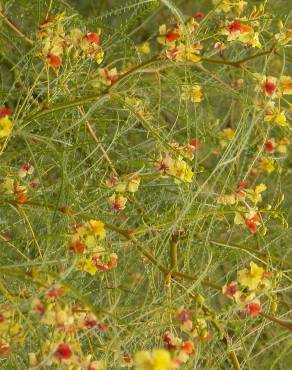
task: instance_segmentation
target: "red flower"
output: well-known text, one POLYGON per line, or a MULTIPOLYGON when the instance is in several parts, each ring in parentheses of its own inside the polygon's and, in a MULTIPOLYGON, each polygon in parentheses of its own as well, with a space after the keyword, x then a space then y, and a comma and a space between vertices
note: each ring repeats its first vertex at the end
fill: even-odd
POLYGON ((245 219, 245 223, 247 227, 251 233, 255 233, 257 229, 258 224, 260 220, 260 216, 257 214, 256 213, 253 217, 248 219, 248 218, 245 219))
POLYGON ((191 145, 192 150, 196 150, 199 149, 200 145, 200 142, 196 139, 195 138, 193 139, 189 142, 190 147, 191 145))
POLYGON ((2 118, 6 116, 10 116, 11 115, 13 111, 12 109, 7 107, 2 107, 4 108, 0 108, 0 118, 2 118))
POLYGON ((172 343, 173 339, 173 338, 170 333, 171 332, 167 332, 163 335, 162 339, 164 340, 165 344, 166 347, 168 351, 173 351, 177 349, 177 346, 172 343))
POLYGON ((69 249, 73 251, 74 253, 79 254, 83 254, 83 253, 85 249, 85 245, 82 243, 78 241, 74 242, 76 243, 71 244, 69 249))
POLYGON ((260 303, 256 302, 250 302, 252 303, 248 303, 245 307, 246 310, 250 315, 255 316, 259 315, 259 314, 261 311, 261 307, 260 303))
POLYGON ((54 355, 59 361, 67 360, 71 358, 72 356, 72 352, 70 346, 66 343, 62 343, 61 345, 60 343, 54 355))
POLYGON ((182 323, 186 322, 192 319, 191 316, 192 316, 192 312, 191 310, 187 310, 183 309, 180 313, 179 311, 178 317, 177 315, 178 318, 181 322, 182 323))
POLYGON ((274 150, 274 146, 272 141, 271 140, 267 140, 264 145, 266 153, 267 152, 272 153, 274 150))
POLYGON ((181 347, 181 350, 188 354, 191 354, 193 352, 194 348, 193 342, 191 341, 187 341, 183 342, 183 343, 181 347))
POLYGON ((39 29, 41 29, 53 20, 53 18, 51 17, 47 17, 49 18, 43 19, 45 20, 36 27, 39 29))
POLYGON ((205 13, 201 12, 197 12, 191 17, 195 19, 198 18, 203 18, 205 15, 205 13))
POLYGON ((17 196, 16 202, 19 203, 24 203, 26 200, 27 202, 28 196, 27 194, 21 194, 18 198, 17 196))
POLYGON ((91 32, 92 33, 87 33, 86 37, 89 42, 94 43, 98 45, 99 45, 100 41, 100 37, 97 33, 91 32))
POLYGON ((234 297, 237 291, 237 283, 231 283, 224 287, 224 294, 229 297, 232 298, 234 297))
POLYGON ((109 325, 105 323, 99 322, 98 324, 97 322, 97 327, 100 331, 104 332, 108 330, 109 326, 109 325))
POLYGON ((59 67, 61 65, 62 61, 60 57, 52 53, 49 53, 47 56, 49 66, 55 69, 59 67))
POLYGON ((172 31, 168 31, 165 36, 167 41, 170 42, 172 42, 176 40, 179 36, 179 34, 172 31))
POLYGON ((276 86, 274 82, 268 80, 267 79, 265 83, 261 85, 260 89, 266 94, 264 95, 271 95, 275 92, 276 88, 276 86))
POLYGON ((47 295, 50 298, 57 298, 59 296, 64 294, 65 292, 66 291, 62 288, 56 288, 54 287, 50 289, 47 295))
POLYGON ((34 306, 34 311, 40 315, 43 315, 44 313, 44 308, 42 304, 40 303, 36 303, 34 306))
POLYGON ((234 21, 229 27, 229 32, 231 33, 235 32, 246 33, 250 32, 251 28, 248 26, 243 24, 238 21, 234 21))

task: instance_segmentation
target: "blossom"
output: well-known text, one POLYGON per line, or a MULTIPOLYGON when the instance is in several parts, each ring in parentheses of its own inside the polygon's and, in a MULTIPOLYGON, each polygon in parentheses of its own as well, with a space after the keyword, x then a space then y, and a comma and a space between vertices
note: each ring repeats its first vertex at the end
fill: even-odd
POLYGON ((201 88, 199 85, 194 85, 196 86, 183 86, 182 91, 183 89, 183 92, 181 96, 183 100, 185 100, 190 99, 192 102, 197 103, 201 102, 202 95, 201 88))
POLYGON ((78 254, 83 254, 86 249, 91 250, 91 251, 100 249, 99 244, 98 246, 98 241, 105 238, 106 234, 105 226, 103 222, 96 220, 90 220, 88 222, 74 226, 70 246, 69 244, 69 249, 78 254))
POLYGON ((189 332, 191 331, 193 327, 192 312, 191 310, 187 310, 182 306, 178 308, 178 313, 177 317, 180 322, 181 328, 183 330, 189 332))
POLYGON ((191 168, 184 160, 180 159, 175 159, 171 161, 171 165, 169 171, 168 169, 168 174, 175 177, 175 182, 178 183, 182 182, 191 183, 192 181, 193 176, 193 172, 191 168))
POLYGON ((257 230, 258 225, 260 225, 260 221, 261 219, 259 215, 256 210, 251 208, 247 210, 243 207, 238 209, 238 212, 235 212, 234 223, 237 225, 244 225, 248 228, 251 233, 255 233, 257 230))
POLYGON ((78 270, 81 271, 86 272, 93 276, 96 274, 97 270, 97 268, 91 256, 87 257, 86 256, 79 260, 77 267, 78 270))
POLYGON ((225 27, 222 28, 221 33, 223 35, 227 36, 227 41, 239 41, 252 47, 256 47, 260 49, 261 45, 258 38, 258 33, 253 30, 253 28, 248 25, 243 23, 238 20, 233 20, 235 21, 229 22, 227 20, 225 27))
POLYGON ((145 42, 137 46, 138 51, 143 54, 149 54, 151 50, 150 45, 150 43, 149 42, 145 42))
POLYGON ((33 174, 34 170, 34 167, 29 163, 24 163, 20 168, 18 172, 18 176, 21 178, 25 178, 28 174, 29 175, 33 174))
POLYGON ((12 114, 13 110, 11 108, 7 107, 2 107, 4 108, 0 108, 0 118, 7 117, 5 116, 10 116, 12 114))
POLYGON ((125 176, 120 179, 115 187, 115 191, 122 193, 127 191, 133 193, 137 191, 139 187, 141 179, 141 177, 137 174, 133 173, 125 176))
POLYGON ((252 189, 246 189, 245 192, 247 194, 247 198, 253 201, 253 203, 257 204, 257 203, 262 201, 262 197, 261 193, 265 191, 267 188, 265 184, 261 183, 261 184, 256 186, 254 190, 252 189))
POLYGON ((259 300, 253 300, 253 301, 246 304, 245 306, 245 310, 252 316, 256 316, 260 314, 261 310, 261 305, 259 300))
POLYGON ((62 344, 59 344, 56 350, 53 355, 56 358, 61 362, 62 361, 70 360, 72 356, 72 351, 69 345, 70 344, 64 343, 60 343, 62 344))
POLYGON ((21 203, 25 202, 28 199, 27 190, 26 186, 24 186, 20 185, 17 181, 8 177, 7 177, 3 180, 2 187, 2 188, 6 194, 13 194, 17 196, 16 201, 16 202, 21 203))
POLYGON ((232 141, 233 140, 235 136, 235 131, 231 128, 229 127, 224 129, 219 133, 220 145, 223 149, 224 148, 228 145, 228 143, 232 141))
POLYGON ((106 68, 100 68, 98 71, 98 78, 94 80, 91 82, 94 88, 95 87, 100 87, 100 83, 102 85, 109 86, 113 84, 118 78, 118 73, 117 68, 113 67, 115 68, 110 69, 106 68))
POLYGON ((242 286, 246 287, 250 290, 254 290, 258 287, 261 282, 264 275, 264 269, 255 263, 251 261, 250 264, 250 268, 248 269, 244 269, 239 271, 238 276, 238 281, 242 286))
POLYGON ((181 345, 182 341, 180 338, 176 337, 169 331, 167 331, 162 337, 165 343, 166 347, 168 351, 173 351, 177 350, 180 345, 181 345))
POLYGON ((275 150, 276 145, 275 140, 276 139, 273 138, 266 140, 264 144, 264 150, 269 153, 273 153, 275 150))
POLYGON ((246 217, 245 220, 245 224, 251 233, 255 233, 257 230, 258 225, 260 224, 260 216, 257 214, 255 214, 251 217, 246 217))
POLYGON ((184 62, 189 61, 195 63, 199 62, 201 59, 199 55, 202 48, 199 42, 191 45, 186 45, 182 43, 181 43, 177 46, 171 49, 167 49, 166 54, 167 58, 174 61, 179 62, 184 62))
POLYGON ((275 110, 269 110, 265 112, 264 122, 270 122, 277 125, 282 126, 286 126, 288 125, 287 120, 285 114, 286 114, 285 110, 273 109, 275 110))
POLYGON ((118 257, 116 253, 111 253, 109 256, 105 255, 98 254, 92 257, 92 260, 95 265, 97 268, 98 269, 104 272, 106 272, 116 267, 117 265, 118 257))
POLYGON ((175 42, 180 36, 178 29, 167 29, 165 24, 164 24, 159 27, 159 32, 160 36, 157 39, 158 43, 162 44, 163 45, 173 45, 175 42))
POLYGON ((231 282, 230 284, 226 285, 223 286, 222 291, 223 294, 230 298, 234 298, 234 297, 238 291, 238 289, 237 282, 231 282))
POLYGON ((288 76, 281 76, 280 79, 280 91, 281 91, 283 95, 291 95, 292 93, 292 77, 288 76))
POLYGON ((10 134, 12 130, 12 123, 8 116, 9 115, 5 115, 5 116, 0 118, 0 138, 8 137, 10 134))
POLYGON ((156 349, 151 352, 149 351, 141 351, 135 354, 135 369, 138 370, 167 370, 172 368, 172 362, 171 357, 168 351, 161 349, 156 349))
POLYGON ((261 157, 258 161, 258 165, 260 169, 267 172, 267 173, 271 173, 275 170, 274 161, 272 158, 261 157))
POLYGON ((118 211, 125 209, 126 204, 127 200, 127 198, 120 194, 118 194, 114 193, 110 198, 109 196, 109 202, 110 206, 113 210, 118 211))
POLYGON ((59 68, 62 62, 62 59, 57 55, 50 52, 49 54, 48 52, 47 59, 48 65, 54 69, 55 69, 59 68))
POLYGON ((95 220, 91 220, 87 223, 89 224, 93 231, 94 236, 99 238, 102 239, 104 238, 106 234, 105 230, 105 226, 103 222, 95 220))

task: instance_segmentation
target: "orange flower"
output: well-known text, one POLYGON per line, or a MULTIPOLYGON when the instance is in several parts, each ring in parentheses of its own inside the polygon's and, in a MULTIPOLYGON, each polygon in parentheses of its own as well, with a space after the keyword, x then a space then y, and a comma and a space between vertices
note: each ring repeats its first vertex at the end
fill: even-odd
POLYGON ((255 316, 259 315, 261 311, 261 306, 259 300, 255 300, 251 302, 247 304, 246 303, 245 309, 250 315, 255 316))
POLYGON ((57 349, 54 354, 54 357, 60 361, 60 362, 65 360, 69 360, 72 356, 72 351, 69 345, 70 344, 64 343, 58 345, 57 349))
POLYGON ((49 53, 47 56, 48 64, 51 68, 55 69, 59 68, 62 62, 61 58, 58 56, 52 53, 49 53))

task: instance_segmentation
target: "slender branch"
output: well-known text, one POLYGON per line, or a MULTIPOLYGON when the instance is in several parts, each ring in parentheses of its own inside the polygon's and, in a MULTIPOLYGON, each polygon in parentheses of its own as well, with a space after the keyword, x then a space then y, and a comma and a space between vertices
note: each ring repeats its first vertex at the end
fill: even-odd
POLYGON ((0 19, 15 33, 20 37, 25 40, 27 44, 31 46, 33 45, 33 41, 29 38, 21 31, 10 21, 6 18, 2 12, 0 12, 0 19))
POLYGON ((281 326, 289 330, 290 331, 292 331, 292 321, 288 321, 282 320, 268 314, 262 312, 259 314, 268 320, 280 325, 281 326))
POLYGON ((170 268, 173 272, 177 271, 178 265, 178 257, 177 252, 179 240, 178 237, 179 236, 173 235, 170 241, 170 268))
MULTIPOLYGON (((84 97, 79 98, 70 102, 57 105, 41 110, 27 117, 26 123, 27 123, 37 118, 62 110, 75 107, 94 101, 98 102, 104 99, 110 98, 110 92, 121 83, 127 80, 129 76, 133 75, 140 70, 162 60, 161 54, 157 54, 149 60, 138 65, 134 67, 126 73, 119 78, 109 87, 101 94, 96 94, 84 97)), ((232 62, 233 61, 220 60, 205 58, 201 58, 201 62, 213 64, 228 65, 237 68, 241 68, 244 63, 250 60, 261 57, 268 54, 274 50, 269 50, 252 56, 241 60, 232 62)), ((173 62, 169 65, 172 66, 176 64, 173 62)))

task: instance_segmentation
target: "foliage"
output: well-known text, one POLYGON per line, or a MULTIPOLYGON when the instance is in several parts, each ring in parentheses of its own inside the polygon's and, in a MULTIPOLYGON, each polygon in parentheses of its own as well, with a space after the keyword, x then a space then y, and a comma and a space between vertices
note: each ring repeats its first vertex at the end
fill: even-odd
POLYGON ((291 103, 292 84, 290 51, 292 35, 289 1, 204 0, 199 2, 162 0, 112 0, 102 1, 6 0, 1 6, 0 200, 1 291, 0 314, 0 360, 2 369, 108 369, 133 368, 137 370, 198 369, 291 369, 291 247, 291 103))

